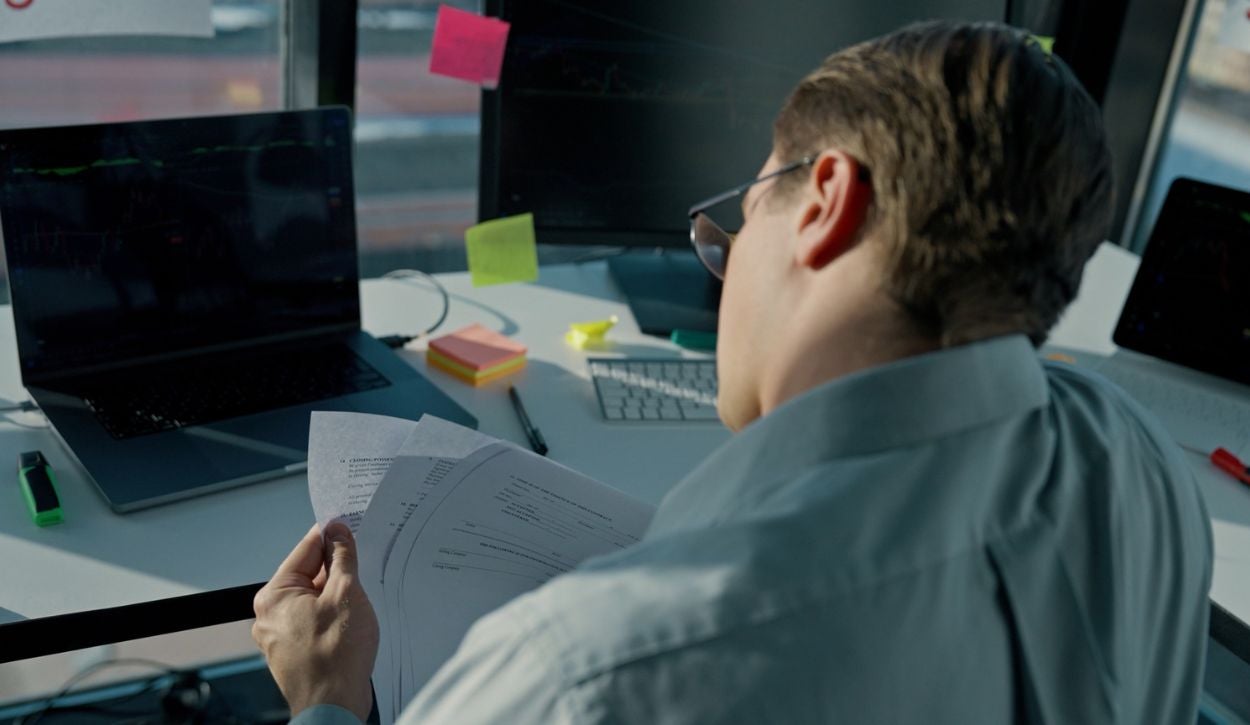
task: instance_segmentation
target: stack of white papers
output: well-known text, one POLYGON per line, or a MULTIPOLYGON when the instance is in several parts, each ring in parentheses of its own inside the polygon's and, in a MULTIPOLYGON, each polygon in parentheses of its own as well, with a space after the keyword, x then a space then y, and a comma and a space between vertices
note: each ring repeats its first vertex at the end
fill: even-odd
POLYGON ((605 485, 516 446, 427 415, 419 422, 354 413, 313 413, 310 431, 309 484, 314 511, 321 526, 340 518, 356 532, 361 580, 380 621, 381 641, 373 678, 382 723, 390 723, 453 652, 474 621, 515 597, 569 570, 587 558, 628 547, 641 538, 655 510, 605 485))

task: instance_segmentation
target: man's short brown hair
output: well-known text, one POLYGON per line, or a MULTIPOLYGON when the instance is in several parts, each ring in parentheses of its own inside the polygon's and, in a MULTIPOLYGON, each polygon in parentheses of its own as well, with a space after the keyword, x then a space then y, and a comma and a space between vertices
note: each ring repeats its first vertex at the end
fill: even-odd
POLYGON ((775 152, 783 163, 834 146, 855 157, 871 174, 874 200, 867 230, 883 243, 887 293, 945 347, 1007 333, 1023 332, 1039 345, 1076 292, 1085 263, 1109 231, 1113 191, 1111 161, 1098 108, 1066 66, 1018 30, 998 24, 931 22, 911 26, 834 54, 798 85, 775 123, 775 152))

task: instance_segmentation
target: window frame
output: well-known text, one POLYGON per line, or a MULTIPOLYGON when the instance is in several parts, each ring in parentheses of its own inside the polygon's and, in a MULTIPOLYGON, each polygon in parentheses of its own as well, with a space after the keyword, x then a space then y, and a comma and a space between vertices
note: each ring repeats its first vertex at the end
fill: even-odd
POLYGON ((329 2, 314 0, 283 0, 280 39, 283 104, 284 109, 298 109, 329 105, 343 105, 354 110, 357 58, 359 0, 336 0, 329 2))

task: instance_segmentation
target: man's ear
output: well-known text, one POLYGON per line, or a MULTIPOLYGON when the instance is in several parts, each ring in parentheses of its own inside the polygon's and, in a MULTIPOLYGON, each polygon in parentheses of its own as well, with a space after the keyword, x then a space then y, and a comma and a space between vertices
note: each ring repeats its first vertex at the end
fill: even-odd
POLYGON ((801 196, 798 235, 797 263, 814 270, 822 268, 839 257, 853 246, 866 219, 873 196, 871 184, 861 176, 862 168, 857 160, 841 151, 835 149, 822 152, 813 164, 801 196))

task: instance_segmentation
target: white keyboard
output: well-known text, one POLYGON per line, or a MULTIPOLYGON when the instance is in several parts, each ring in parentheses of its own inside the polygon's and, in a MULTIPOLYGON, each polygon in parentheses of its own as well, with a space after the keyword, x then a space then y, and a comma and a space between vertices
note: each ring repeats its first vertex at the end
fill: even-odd
POLYGON ((719 422, 716 407, 717 381, 715 359, 696 359, 592 358, 588 362, 604 418, 609 421, 670 423, 684 421, 719 422))

